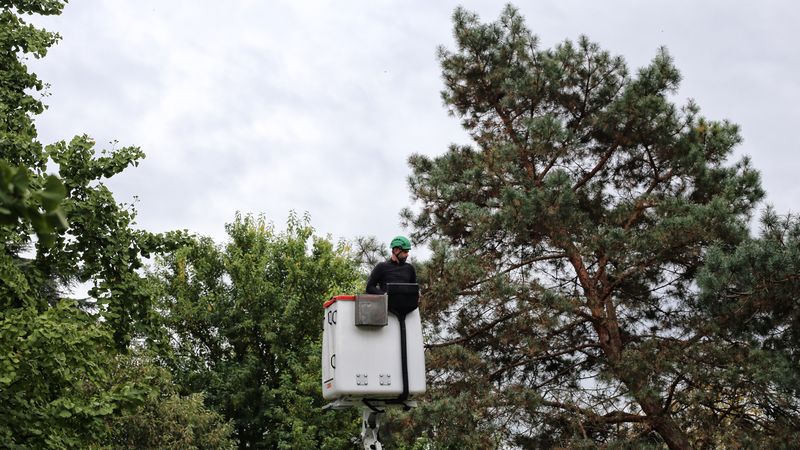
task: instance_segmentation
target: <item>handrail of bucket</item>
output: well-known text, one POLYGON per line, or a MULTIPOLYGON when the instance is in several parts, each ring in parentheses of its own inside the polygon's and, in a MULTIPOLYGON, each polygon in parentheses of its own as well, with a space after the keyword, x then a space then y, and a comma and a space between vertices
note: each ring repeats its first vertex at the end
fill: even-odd
POLYGON ((330 299, 323 304, 323 308, 328 308, 329 306, 337 301, 355 301, 356 297, 355 295, 341 295, 339 296, 335 296, 330 299))

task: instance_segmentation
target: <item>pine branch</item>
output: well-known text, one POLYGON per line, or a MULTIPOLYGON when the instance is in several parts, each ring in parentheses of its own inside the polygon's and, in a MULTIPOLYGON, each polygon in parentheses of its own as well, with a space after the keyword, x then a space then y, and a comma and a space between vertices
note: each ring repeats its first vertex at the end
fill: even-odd
POLYGON ((549 359, 568 354, 572 354, 588 348, 600 348, 599 344, 589 343, 587 344, 583 344, 560 350, 554 353, 547 353, 530 357, 524 357, 511 364, 509 364, 498 369, 491 373, 488 378, 490 381, 494 381, 498 379, 500 375, 507 371, 535 361, 539 361, 549 359))
POLYGON ((652 418, 645 416, 634 414, 625 413, 620 411, 615 411, 600 415, 590 410, 573 405, 554 401, 542 400, 541 404, 549 407, 556 408, 580 414, 584 416, 588 422, 593 423, 609 424, 628 423, 636 423, 651 422, 652 418))
POLYGON ((464 287, 464 290, 472 289, 486 282, 528 265, 538 262, 558 259, 566 257, 567 255, 563 253, 558 253, 560 254, 546 255, 527 259, 516 264, 512 265, 501 271, 493 274, 490 276, 472 283, 464 287))
POLYGON ((664 403, 663 409, 666 411, 669 411, 671 407, 675 391, 680 382, 684 380, 683 374, 678 374, 671 384, 668 390, 668 395, 664 403))
POLYGON ((442 347, 464 343, 481 334, 488 332, 497 325, 513 318, 521 314, 523 311, 515 311, 499 318, 489 323, 467 335, 457 339, 438 343, 431 343, 425 344, 425 348, 428 349, 442 347))
POLYGON ((640 195, 636 202, 637 205, 634 211, 626 222, 623 228, 627 231, 648 207, 655 206, 656 204, 652 202, 648 202, 643 200, 647 195, 651 194, 654 189, 662 182, 667 180, 672 177, 674 170, 672 167, 662 176, 655 176, 652 182, 645 192, 640 195))
MULTIPOLYGON (((523 151, 526 149, 526 145, 521 141, 514 128, 512 120, 506 112, 502 110, 498 102, 499 98, 492 101, 493 108, 500 118, 505 128, 506 132, 517 147, 519 151, 523 151)), ((537 179, 536 168, 529 161, 524 161, 523 164, 531 179, 537 179)))
POLYGON ((603 168, 614 153, 619 147, 618 145, 613 146, 607 151, 603 155, 594 168, 584 175, 573 187, 573 191, 577 191, 590 180, 603 168))

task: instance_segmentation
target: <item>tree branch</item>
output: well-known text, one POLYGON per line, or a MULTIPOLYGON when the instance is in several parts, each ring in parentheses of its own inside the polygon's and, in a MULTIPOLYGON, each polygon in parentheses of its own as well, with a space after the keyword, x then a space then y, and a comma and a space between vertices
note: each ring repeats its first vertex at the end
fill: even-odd
POLYGON ((571 354, 587 348, 599 348, 599 344, 588 343, 590 344, 583 344, 560 350, 554 353, 547 353, 521 359, 511 364, 509 364, 498 369, 491 373, 488 378, 491 382, 495 380, 504 372, 526 364, 535 361, 558 357, 567 354, 571 354))
POLYGON ((465 290, 471 289, 493 279, 506 274, 512 271, 533 263, 538 262, 563 258, 567 256, 565 253, 558 253, 560 254, 546 255, 527 259, 516 264, 512 265, 505 269, 490 276, 472 283, 464 287, 465 290))
POLYGON ((623 228, 627 231, 641 215, 646 208, 654 205, 654 203, 644 201, 643 197, 650 194, 654 190, 657 185, 671 177, 674 169, 670 169, 662 176, 656 176, 651 184, 645 192, 640 195, 637 201, 637 205, 634 211, 626 222, 623 228))
POLYGON ((616 145, 611 147, 608 151, 606 151, 598 162, 595 167, 582 177, 573 187, 573 191, 576 191, 584 185, 599 171, 605 166, 607 162, 613 154, 618 148, 616 145))
MULTIPOLYGON (((506 112, 501 109, 497 99, 492 103, 495 111, 498 115, 503 123, 504 126, 511 139, 516 146, 521 151, 526 149, 526 145, 522 142, 514 129, 512 121, 506 112)), ((522 161, 530 177, 534 179, 537 177, 535 166, 528 161, 522 161)))
POLYGON ((602 415, 600 415, 592 411, 574 405, 553 401, 542 400, 541 404, 546 406, 576 413, 583 415, 587 420, 593 423, 611 424, 622 423, 635 423, 650 422, 651 418, 639 415, 626 413, 619 411, 615 411, 602 415))
POLYGON ((672 403, 673 397, 679 383, 684 380, 683 374, 678 374, 671 384, 663 408, 665 411, 669 411, 672 403))
POLYGON ((425 344, 426 349, 442 347, 459 344, 463 343, 477 336, 490 330, 495 326, 501 323, 511 319, 521 314, 523 311, 516 311, 505 315, 491 322, 467 335, 457 339, 443 342, 425 344))

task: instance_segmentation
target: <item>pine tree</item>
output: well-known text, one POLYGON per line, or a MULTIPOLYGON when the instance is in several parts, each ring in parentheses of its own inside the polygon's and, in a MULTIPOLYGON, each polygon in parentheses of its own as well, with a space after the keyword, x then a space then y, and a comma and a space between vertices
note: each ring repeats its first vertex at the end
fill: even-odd
POLYGON ((472 138, 472 145, 453 145, 441 157, 411 156, 410 188, 419 208, 403 212, 419 240, 429 240, 434 253, 423 274, 428 281, 423 308, 430 332, 428 362, 432 377, 431 402, 417 410, 415 423, 441 445, 483 448, 504 444, 528 448, 597 446, 676 449, 736 447, 736 440, 760 443, 784 423, 797 424, 797 394, 776 388, 769 368, 788 362, 784 356, 745 338, 732 339, 727 329, 739 321, 734 310, 719 307, 710 314, 712 294, 701 294, 697 276, 711 254, 728 254, 750 241, 747 224, 763 194, 758 175, 747 158, 731 161, 732 151, 741 140, 736 124, 703 118, 693 101, 677 107, 672 100, 681 78, 666 49, 660 49, 650 64, 630 75, 624 60, 608 53, 585 37, 542 50, 517 10, 509 5, 496 23, 481 23, 476 15, 459 8, 454 14, 455 50, 440 49, 445 104, 472 138))

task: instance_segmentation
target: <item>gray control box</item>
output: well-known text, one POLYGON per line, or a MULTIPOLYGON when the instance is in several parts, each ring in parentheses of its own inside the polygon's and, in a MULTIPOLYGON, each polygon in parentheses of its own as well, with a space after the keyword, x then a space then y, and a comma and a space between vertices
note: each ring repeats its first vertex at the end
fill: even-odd
POLYGON ((362 294, 355 297, 355 326, 361 326, 382 327, 388 325, 388 299, 387 295, 362 294))

